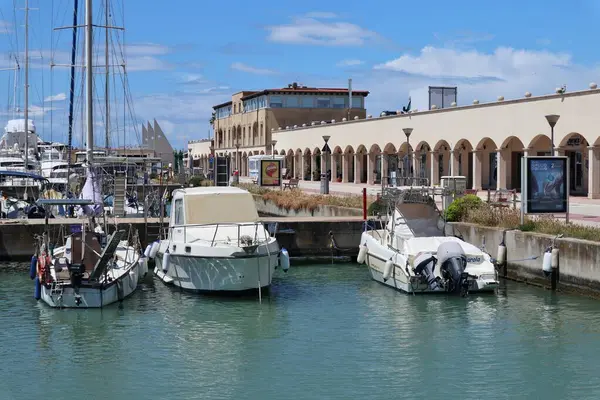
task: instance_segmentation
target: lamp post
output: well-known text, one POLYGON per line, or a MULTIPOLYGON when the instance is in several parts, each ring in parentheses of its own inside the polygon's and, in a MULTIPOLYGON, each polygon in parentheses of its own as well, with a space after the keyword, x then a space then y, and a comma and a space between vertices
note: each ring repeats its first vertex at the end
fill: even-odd
POLYGON ((552 114, 550 115, 546 115, 545 117, 551 128, 551 155, 553 156, 555 155, 554 136, 554 127, 559 119, 561 115, 552 114))
POLYGON ((277 142, 277 140, 273 140, 271 141, 272 149, 272 157, 274 160, 275 156, 275 146, 277 142))
MULTIPOLYGON (((411 177, 411 159, 410 146, 409 139, 411 134, 413 130, 413 128, 403 128, 403 131, 406 137, 407 141, 407 147, 408 163, 407 170, 408 172, 408 176, 411 177)), ((412 186, 412 181, 411 184, 412 186)))
POLYGON ((323 135, 322 137, 325 143, 322 149, 322 156, 325 157, 325 171, 321 171, 321 187, 320 194, 329 194, 329 180, 327 171, 328 165, 328 159, 331 152, 328 145, 328 141, 331 137, 328 135, 323 135))
POLYGON ((236 164, 235 166, 238 171, 240 171, 240 167, 239 158, 240 160, 239 153, 240 144, 239 146, 239 141, 240 140, 236 141, 236 146, 235 144, 236 150, 236 164))

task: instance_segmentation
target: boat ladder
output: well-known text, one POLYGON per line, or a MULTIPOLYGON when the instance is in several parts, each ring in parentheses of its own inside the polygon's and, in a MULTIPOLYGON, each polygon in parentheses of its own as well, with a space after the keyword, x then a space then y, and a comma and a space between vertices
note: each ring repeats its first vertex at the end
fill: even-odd
POLYGON ((57 284, 57 282, 56 281, 52 281, 50 292, 50 296, 53 300, 54 302, 58 304, 62 302, 63 289, 63 285, 57 284), (57 302, 56 300, 54 300, 54 296, 58 296, 57 302))

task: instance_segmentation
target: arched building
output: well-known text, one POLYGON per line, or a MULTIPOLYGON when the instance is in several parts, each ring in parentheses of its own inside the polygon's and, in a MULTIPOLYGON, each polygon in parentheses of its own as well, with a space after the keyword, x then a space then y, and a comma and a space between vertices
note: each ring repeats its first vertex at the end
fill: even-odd
POLYGON ((593 85, 590 90, 533 97, 480 104, 476 101, 472 105, 424 111, 398 115, 304 126, 282 131, 273 131, 277 153, 288 155, 293 164, 293 173, 296 178, 318 180, 320 172, 325 166, 319 151, 324 143, 323 136, 329 136, 329 146, 332 151, 331 165, 332 179, 347 182, 375 184, 391 169, 403 171, 410 169, 413 175, 426 178, 433 184, 439 184, 441 175, 467 176, 469 188, 477 189, 521 188, 521 156, 526 155, 551 155, 551 129, 545 116, 553 114, 561 116, 554 129, 554 154, 568 156, 570 168, 570 191, 572 195, 583 195, 593 198, 600 198, 600 112, 600 90, 593 85), (413 128, 407 141, 404 128, 413 128))

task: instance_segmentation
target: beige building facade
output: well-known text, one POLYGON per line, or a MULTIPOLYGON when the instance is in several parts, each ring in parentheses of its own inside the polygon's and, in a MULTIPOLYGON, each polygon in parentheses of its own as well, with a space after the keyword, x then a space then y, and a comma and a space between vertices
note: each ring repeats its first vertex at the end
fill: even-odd
MULTIPOLYGON (((352 91, 342 88, 315 88, 293 83, 284 88, 255 91, 243 91, 232 95, 231 101, 214 106, 214 154, 231 155, 233 169, 240 169, 242 176, 247 174, 248 157, 252 155, 271 154, 274 133, 299 127, 306 123, 326 121, 327 122, 366 118, 365 100, 369 93, 365 91, 352 91)), ((201 162, 206 163, 208 155, 203 153, 201 162)), ((197 153, 191 151, 192 157, 197 153)))
POLYGON ((320 171, 326 167, 320 155, 324 142, 323 136, 329 136, 329 145, 332 151, 331 164, 332 180, 361 184, 375 184, 390 176, 390 170, 396 171, 402 176, 411 168, 411 174, 437 186, 442 176, 466 176, 469 188, 478 189, 519 189, 521 185, 521 158, 525 155, 549 155, 551 151, 551 129, 545 116, 553 114, 560 116, 554 128, 554 154, 568 157, 570 169, 570 194, 600 198, 600 112, 600 90, 592 83, 589 90, 532 97, 528 92, 523 99, 504 100, 501 96, 497 102, 482 104, 475 100, 472 105, 430 110, 405 114, 331 124, 302 127, 275 133, 277 153, 287 155, 287 165, 299 179, 318 179, 320 171), (413 128, 408 140, 404 133, 404 128, 413 128))

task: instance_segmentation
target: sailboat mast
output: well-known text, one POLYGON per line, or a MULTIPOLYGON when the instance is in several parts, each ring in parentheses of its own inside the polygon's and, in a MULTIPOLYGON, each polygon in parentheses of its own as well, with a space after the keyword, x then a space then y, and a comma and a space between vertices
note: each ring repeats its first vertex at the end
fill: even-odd
POLYGON ((85 3, 86 8, 85 12, 86 18, 85 30, 86 34, 86 106, 86 125, 87 130, 86 147, 86 156, 88 165, 91 165, 93 161, 93 94, 93 67, 92 63, 93 51, 93 41, 92 6, 92 0, 86 0, 85 3))
POLYGON ((110 73, 109 64, 109 11, 110 13, 109 4, 109 0, 105 0, 106 5, 105 12, 105 56, 106 78, 105 87, 105 110, 106 114, 105 123, 105 136, 106 150, 108 155, 109 144, 110 146, 109 139, 110 120, 109 89, 109 71, 110 73))
POLYGON ((29 118, 28 106, 29 96, 28 97, 29 89, 29 61, 28 48, 29 44, 28 37, 28 19, 29 13, 28 0, 25 0, 25 61, 24 96, 24 103, 25 135, 25 155, 24 159, 25 171, 28 172, 28 153, 29 147, 28 138, 29 128, 28 124, 29 118))
MULTIPOLYGON (((70 74, 70 90, 69 105, 68 128, 68 164, 71 165, 72 155, 72 144, 74 103, 75 83, 75 66, 76 58, 77 36, 78 8, 78 0, 74 0, 73 24, 72 39, 71 67, 70 74)), ((69 176, 68 172, 67 176, 69 176)))

